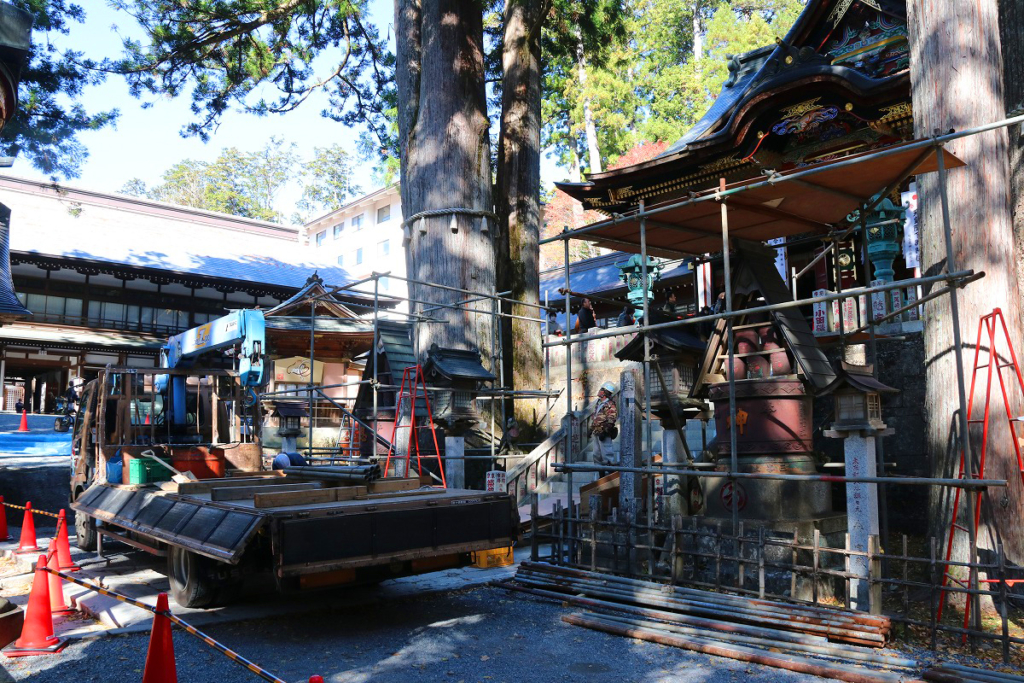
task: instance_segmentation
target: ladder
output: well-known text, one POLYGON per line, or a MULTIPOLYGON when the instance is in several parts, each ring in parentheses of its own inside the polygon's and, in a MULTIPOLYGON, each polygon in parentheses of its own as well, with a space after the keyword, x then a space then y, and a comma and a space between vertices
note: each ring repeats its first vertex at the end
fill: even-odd
MULTIPOLYGON (((1011 437, 1017 460, 1019 472, 1024 482, 1024 465, 1017 426, 1024 421, 1024 417, 1013 416, 1003 370, 1012 366, 1020 395, 1024 398, 1024 380, 1002 312, 998 307, 980 319, 971 379, 971 385, 967 407, 967 424, 983 424, 983 429, 978 468, 975 478, 984 478, 989 433, 993 376, 998 379, 1011 437), (972 418, 972 413, 978 374, 981 369, 987 369, 986 377, 984 417, 980 419, 972 418), (1008 363, 1000 359, 997 349, 1000 329, 1010 358, 1008 363), (988 342, 988 362, 979 365, 983 336, 988 342)), ((942 582, 943 589, 951 579, 963 587, 963 582, 950 575, 950 569, 955 533, 959 531, 966 532, 967 528, 957 522, 961 494, 972 495, 957 487, 954 499, 951 523, 949 529, 942 582)), ((976 537, 980 521, 982 489, 975 493, 974 519, 970 520, 976 537)), ((965 604, 963 627, 967 630, 969 623, 971 600, 969 596, 965 604)), ((964 478, 965 454, 961 448, 957 478, 964 478)), ((946 594, 941 589, 936 620, 941 620, 946 594)))
MULTIPOLYGON (((444 470, 434 426, 430 401, 426 388, 422 367, 418 364, 404 369, 395 407, 395 418, 389 447, 383 471, 386 477, 389 470, 390 462, 395 449, 397 431, 401 428, 410 428, 410 440, 405 459, 405 471, 408 475, 413 450, 415 449, 418 475, 423 476, 422 460, 417 429, 430 429, 435 449, 434 455, 437 459, 442 487, 447 487, 444 470), (422 397, 426 410, 427 424, 416 426, 416 403, 422 397), (410 422, 406 425, 400 425, 403 412, 402 407, 405 400, 409 401, 410 422)), ((430 457, 431 453, 424 456, 430 457)))
MULTIPOLYGON (((343 410, 340 422, 336 442, 336 450, 340 459, 345 460, 349 460, 358 458, 361 450, 362 434, 360 425, 356 421, 351 413, 343 410)), ((333 458, 331 465, 335 464, 333 458)))

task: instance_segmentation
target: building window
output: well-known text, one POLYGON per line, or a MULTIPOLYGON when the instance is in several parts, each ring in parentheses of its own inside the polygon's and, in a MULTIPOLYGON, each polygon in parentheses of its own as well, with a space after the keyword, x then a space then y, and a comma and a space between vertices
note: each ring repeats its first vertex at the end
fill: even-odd
POLYGON ((361 230, 363 226, 363 215, 361 214, 352 218, 352 224, 353 228, 357 231, 361 230))
POLYGON ((377 248, 377 257, 388 257, 390 250, 389 240, 385 240, 378 243, 377 248))
POLYGON ((377 209, 377 222, 378 224, 386 222, 390 220, 391 216, 391 205, 381 207, 377 209))
POLYGON ((335 240, 339 239, 341 235, 344 228, 344 220, 333 227, 333 237, 335 240))
POLYGON ((315 237, 315 243, 318 248, 323 245, 326 238, 327 231, 322 231, 317 233, 315 237))
POLYGON ((338 266, 344 266, 344 255, 339 255, 337 258, 337 262, 338 266))
POLYGON ((360 265, 363 261, 363 248, 358 248, 355 253, 355 265, 360 265))

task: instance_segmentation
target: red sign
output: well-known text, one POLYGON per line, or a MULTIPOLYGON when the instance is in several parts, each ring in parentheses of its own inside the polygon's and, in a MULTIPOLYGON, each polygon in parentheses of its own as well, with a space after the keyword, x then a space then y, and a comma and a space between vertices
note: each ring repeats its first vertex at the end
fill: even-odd
POLYGON ((726 510, 732 511, 735 497, 735 504, 738 511, 744 510, 747 504, 747 495, 745 490, 742 485, 737 482, 728 482, 723 485, 720 494, 721 502, 726 510))

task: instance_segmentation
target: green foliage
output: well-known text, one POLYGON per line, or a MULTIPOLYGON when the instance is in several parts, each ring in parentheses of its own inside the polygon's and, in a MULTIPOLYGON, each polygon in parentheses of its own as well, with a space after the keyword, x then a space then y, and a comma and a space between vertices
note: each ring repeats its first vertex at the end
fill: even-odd
POLYGON ((314 157, 302 165, 305 180, 301 199, 298 204, 299 210, 305 214, 325 213, 343 206, 349 198, 362 192, 360 187, 354 183, 352 176, 353 169, 351 157, 340 144, 336 143, 330 146, 314 148, 314 157))
POLYGON ((122 189, 122 193, 145 197, 174 204, 262 220, 280 222, 284 217, 273 208, 279 191, 297 175, 300 163, 294 143, 287 143, 273 136, 264 147, 254 152, 243 152, 234 147, 224 149, 215 161, 209 162, 186 159, 175 164, 162 174, 162 183, 148 190, 140 179, 132 179, 122 189))
POLYGON ((132 15, 146 32, 148 41, 125 40, 126 57, 116 66, 128 78, 132 93, 176 96, 189 92, 196 120, 187 124, 183 133, 205 139, 230 107, 261 115, 291 111, 319 89, 327 92, 331 106, 323 115, 348 125, 365 124, 388 154, 397 148, 387 113, 395 107, 394 60, 375 27, 366 22, 368 0, 113 0, 114 6, 132 15), (276 96, 269 99, 263 94, 276 90, 276 96))
POLYGON ((544 145, 553 147, 563 168, 570 167, 572 145, 578 158, 585 147, 582 103, 588 102, 596 122, 598 143, 606 167, 640 143, 678 140, 712 104, 727 76, 726 57, 768 45, 787 33, 804 6, 804 0, 750 0, 679 2, 675 0, 620 0, 620 8, 624 31, 616 34, 598 50, 599 60, 591 59, 586 50, 586 85, 579 84, 577 55, 559 51, 546 65, 544 99, 544 145))
POLYGON ((115 122, 118 115, 116 108, 103 112, 90 112, 77 101, 87 87, 102 82, 105 75, 100 69, 102 65, 84 57, 81 52, 58 49, 53 41, 56 36, 69 34, 73 24, 84 22, 85 14, 81 6, 62 0, 10 0, 11 4, 30 12, 34 18, 32 46, 27 65, 22 72, 19 90, 19 111, 0 134, 0 150, 7 156, 23 155, 36 168, 54 179, 77 177, 89 152, 79 138, 79 133, 100 129, 115 122))

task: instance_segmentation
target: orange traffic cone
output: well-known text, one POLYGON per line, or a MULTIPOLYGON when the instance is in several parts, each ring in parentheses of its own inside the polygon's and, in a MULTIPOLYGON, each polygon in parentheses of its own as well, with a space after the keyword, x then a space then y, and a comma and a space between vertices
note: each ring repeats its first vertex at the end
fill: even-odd
POLYGON ((161 593, 158 597, 156 608, 158 612, 154 616, 149 646, 143 676, 142 683, 177 683, 171 624, 165 613, 169 611, 168 600, 166 593, 161 593))
POLYGON ((324 683, 324 680, 322 676, 318 675, 314 675, 309 678, 309 682, 307 683, 324 683))
POLYGON ((34 516, 32 512, 31 502, 26 502, 19 545, 17 552, 21 553, 26 552, 34 552, 39 550, 36 539, 36 533, 34 523, 34 516))
POLYGON ((56 546, 56 554, 58 561, 58 568, 62 571, 68 571, 70 572, 79 571, 81 568, 73 562, 70 552, 69 540, 66 515, 65 510, 61 509, 59 513, 57 531, 55 538, 56 546))
POLYGON ((145 417, 144 425, 149 425, 151 424, 150 419, 150 415, 147 413, 145 417))
POLYGON ((11 540, 12 538, 9 533, 6 518, 6 507, 4 504, 3 496, 0 496, 0 541, 4 541, 11 540))
POLYGON ((49 594, 47 573, 44 568, 46 564, 46 556, 40 555, 38 559, 21 635, 13 645, 4 649, 3 654, 8 657, 15 657, 55 653, 60 651, 67 643, 54 636, 49 594))
MULTIPOLYGON (((50 610, 51 614, 64 614, 76 611, 67 605, 64 596, 62 581, 61 577, 52 573, 48 573, 48 586, 50 610)), ((49 546, 48 555, 49 559, 47 565, 48 569, 53 570, 59 570, 59 565, 55 540, 51 540, 49 546)))
POLYGON ((17 431, 20 432, 28 432, 30 431, 28 427, 27 418, 27 411, 23 409, 23 411, 19 428, 17 431))

